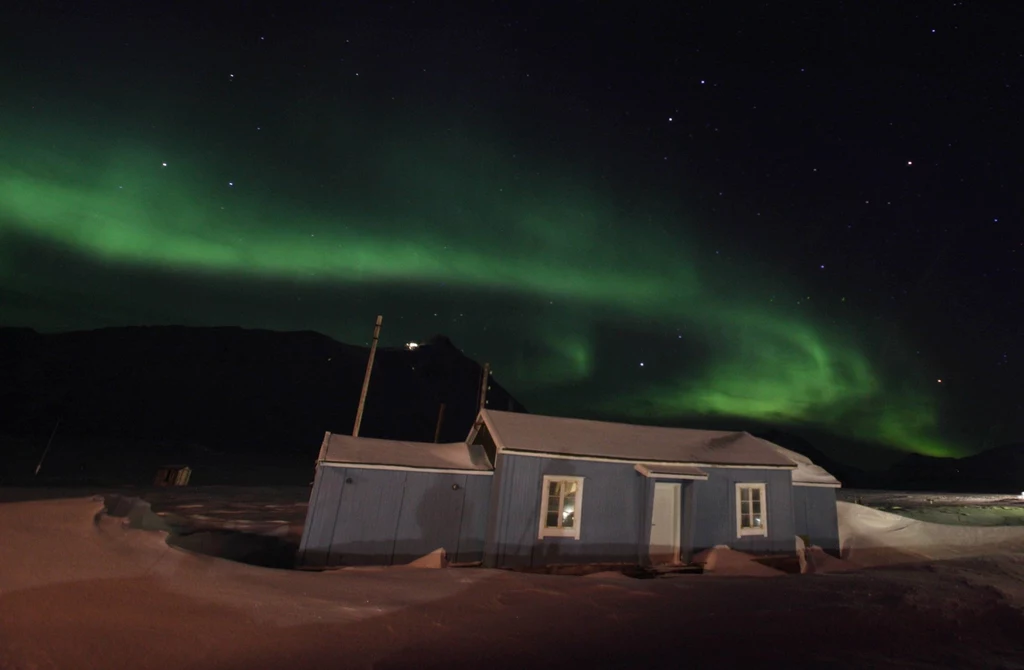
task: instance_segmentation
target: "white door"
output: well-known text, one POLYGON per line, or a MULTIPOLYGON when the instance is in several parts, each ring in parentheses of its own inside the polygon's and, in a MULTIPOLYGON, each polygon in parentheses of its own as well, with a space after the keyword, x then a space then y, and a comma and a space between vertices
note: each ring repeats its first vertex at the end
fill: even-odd
POLYGON ((656 482, 655 486, 650 537, 650 557, 653 564, 679 563, 680 555, 681 519, 681 484, 656 482))

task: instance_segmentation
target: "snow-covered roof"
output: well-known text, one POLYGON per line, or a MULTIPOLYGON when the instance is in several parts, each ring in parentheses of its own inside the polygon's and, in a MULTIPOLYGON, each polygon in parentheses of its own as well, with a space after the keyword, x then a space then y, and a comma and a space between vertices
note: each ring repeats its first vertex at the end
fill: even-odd
POLYGON ((329 464, 346 464, 447 471, 452 470, 476 472, 490 472, 492 467, 482 447, 463 442, 439 444, 367 438, 326 432, 320 454, 320 461, 329 464))
POLYGON ((744 432, 712 431, 636 425, 501 411, 486 409, 481 414, 499 448, 506 450, 543 453, 589 458, 628 460, 640 462, 680 463, 698 465, 751 466, 794 468, 797 464, 775 449, 773 444, 744 432))
POLYGON ((808 486, 841 487, 841 483, 823 468, 813 463, 810 459, 803 455, 784 448, 771 442, 776 451, 795 462, 797 467, 792 473, 793 484, 799 486, 808 486))

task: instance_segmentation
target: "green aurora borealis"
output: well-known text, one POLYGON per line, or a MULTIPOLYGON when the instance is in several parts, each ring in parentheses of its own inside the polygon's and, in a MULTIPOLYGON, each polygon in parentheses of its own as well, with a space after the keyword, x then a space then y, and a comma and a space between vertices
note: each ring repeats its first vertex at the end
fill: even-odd
POLYGON ((393 345, 443 332, 477 359, 490 361, 499 379, 534 412, 599 414, 639 421, 682 422, 694 416, 731 426, 739 420, 814 427, 837 435, 931 455, 953 455, 962 451, 941 436, 939 406, 919 369, 890 363, 899 347, 848 304, 839 316, 811 300, 796 300, 812 291, 751 258, 723 260, 700 242, 699 222, 686 219, 686 203, 633 199, 630 205, 570 160, 515 156, 483 132, 423 132, 336 118, 333 133, 287 159, 235 139, 219 149, 195 134, 157 135, 106 124, 75 126, 51 119, 5 125, 0 142, 0 276, 6 289, 23 298, 54 296, 95 307, 94 315, 65 323, 39 309, 8 305, 0 317, 15 325, 85 327, 153 322, 320 330, 342 341, 364 342, 376 312, 384 314, 384 344, 393 345), (871 356, 885 344, 887 360, 871 356))

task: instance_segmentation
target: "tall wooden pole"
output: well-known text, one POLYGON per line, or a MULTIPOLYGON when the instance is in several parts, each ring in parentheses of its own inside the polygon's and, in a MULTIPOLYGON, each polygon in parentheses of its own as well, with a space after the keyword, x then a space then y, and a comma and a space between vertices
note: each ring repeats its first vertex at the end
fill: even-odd
POLYGON ((365 405, 366 398, 371 375, 382 322, 382 315, 378 315, 376 321, 367 365, 353 429, 352 436, 358 436, 365 405))
POLYGON ((64 416, 60 416, 57 421, 53 429, 39 461, 34 472, 34 476, 37 476, 49 451, 58 428, 64 416))
POLYGON ((443 419, 445 411, 445 403, 441 403, 440 405, 435 432, 434 439, 434 443, 438 443, 443 419))
POLYGON ((483 373, 480 392, 478 411, 484 409, 486 404, 486 397, 489 383, 490 367, 490 363, 485 363, 483 369, 483 373))

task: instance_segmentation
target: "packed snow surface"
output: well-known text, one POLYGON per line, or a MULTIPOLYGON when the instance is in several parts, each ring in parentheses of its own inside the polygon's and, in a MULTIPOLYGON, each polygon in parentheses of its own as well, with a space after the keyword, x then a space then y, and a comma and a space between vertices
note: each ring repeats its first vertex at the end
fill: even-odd
MULTIPOLYGON (((472 568, 353 568, 319 573, 267 569, 194 553, 167 544, 167 525, 142 502, 113 503, 109 514, 101 498, 44 499, 0 504, 0 668, 511 668, 550 666, 553 649, 579 667, 678 667, 681 660, 704 667, 1021 667, 1024 594, 1014 590, 1024 576, 1022 532, 936 527, 846 503, 840 506, 845 572, 772 577, 685 575, 642 581, 605 573, 590 578, 533 575, 472 568)), ((717 552, 718 574, 728 575, 730 563, 751 569, 743 556, 717 552)), ((439 552, 429 558, 435 566, 444 565, 439 552)))
POLYGON ((949 525, 925 522, 900 515, 847 502, 837 502, 841 545, 843 557, 861 566, 880 565, 984 556, 996 553, 1024 553, 1024 527, 1014 526, 994 527, 949 525))

